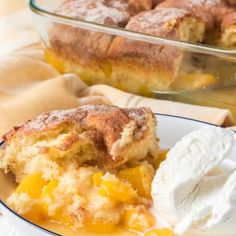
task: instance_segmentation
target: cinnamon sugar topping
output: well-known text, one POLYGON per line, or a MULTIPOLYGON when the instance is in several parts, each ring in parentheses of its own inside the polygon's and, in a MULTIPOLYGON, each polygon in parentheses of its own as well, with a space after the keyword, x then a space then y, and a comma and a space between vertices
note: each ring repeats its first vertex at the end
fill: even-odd
POLYGON ((107 168, 114 168, 130 160, 143 160, 148 154, 155 158, 158 151, 158 141, 156 135, 156 126, 155 117, 149 108, 142 108, 124 109, 108 105, 89 105, 78 108, 64 111, 57 111, 43 114, 17 127, 8 133, 3 138, 5 141, 5 150, 12 149, 12 146, 21 147, 22 153, 32 147, 34 155, 43 155, 50 160, 52 149, 54 159, 67 159, 67 153, 71 153, 70 158, 75 158, 80 165, 88 161, 92 160, 98 165, 102 165, 107 168), (39 151, 35 154, 35 150, 39 151))
POLYGON ((99 24, 117 25, 121 22, 128 19, 130 16, 128 12, 128 5, 125 3, 121 1, 116 1, 105 3, 108 1, 102 0, 97 0, 99 1, 91 0, 76 0, 72 1, 65 1, 56 11, 57 13, 71 17, 72 17, 92 22, 101 23, 99 24))
POLYGON ((128 25, 132 24, 136 24, 138 23, 140 28, 151 28, 160 27, 160 25, 165 24, 171 21, 175 21, 178 19, 183 17, 189 13, 186 10, 174 8, 158 8, 158 9, 150 11, 143 13, 141 13, 135 17, 133 17, 131 23, 128 25))

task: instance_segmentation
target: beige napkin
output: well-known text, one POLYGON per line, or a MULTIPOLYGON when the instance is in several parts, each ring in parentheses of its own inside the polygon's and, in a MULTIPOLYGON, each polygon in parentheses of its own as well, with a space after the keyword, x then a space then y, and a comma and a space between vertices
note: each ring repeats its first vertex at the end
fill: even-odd
MULTIPOLYGON (((23 10, 5 17, 0 20, 0 56, 4 55, 16 50, 21 49, 25 47, 34 46, 40 43, 40 39, 36 30, 35 29, 31 14, 30 14, 29 10, 23 10)), ((14 0, 17 1, 19 0, 14 0)))
POLYGON ((105 85, 96 85, 89 87, 85 84, 74 74, 61 75, 50 65, 44 61, 42 49, 39 45, 39 39, 31 22, 32 22, 28 11, 24 11, 13 15, 9 16, 0 22, 0 33, 6 37, 0 38, 0 109, 1 113, 0 118, 0 136, 13 127, 26 120, 36 116, 44 112, 60 109, 68 109, 86 104, 103 103, 107 103, 123 107, 136 107, 147 106, 152 108, 153 112, 187 117, 219 125, 229 126, 235 124, 230 112, 226 110, 213 108, 189 105, 175 102, 164 101, 136 96, 105 85), (18 16, 21 16, 21 20, 17 22, 18 16))
POLYGON ((18 11, 21 9, 25 8, 27 6, 28 0, 0 0, 0 17, 4 16, 10 13, 18 11))

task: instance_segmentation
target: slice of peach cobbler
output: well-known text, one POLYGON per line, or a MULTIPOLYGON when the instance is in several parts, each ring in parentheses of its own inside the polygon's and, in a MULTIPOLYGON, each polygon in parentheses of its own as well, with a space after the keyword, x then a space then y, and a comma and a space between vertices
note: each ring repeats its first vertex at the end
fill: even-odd
POLYGON ((156 136, 156 121, 152 111, 146 108, 124 109, 106 105, 92 105, 70 110, 46 113, 15 128, 3 137, 5 142, 4 147, 1 151, 1 168, 8 172, 15 174, 16 182, 20 184, 7 200, 8 205, 21 215, 34 222, 45 221, 53 221, 76 229, 81 228, 92 231, 103 232, 113 232, 120 229, 144 232, 154 226, 155 220, 150 211, 152 204, 150 193, 152 180, 154 175, 155 168, 159 163, 159 151, 158 140, 156 136))

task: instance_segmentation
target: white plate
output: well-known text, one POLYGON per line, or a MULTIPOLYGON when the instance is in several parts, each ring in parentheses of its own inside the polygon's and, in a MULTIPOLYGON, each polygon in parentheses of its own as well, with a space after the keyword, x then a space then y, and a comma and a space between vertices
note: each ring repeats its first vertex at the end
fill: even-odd
MULTIPOLYGON (((157 114, 158 128, 157 132, 160 140, 161 147, 170 147, 172 146, 185 135, 189 133, 194 130, 204 127, 213 126, 210 124, 194 120, 178 117, 165 115, 157 114)), ((0 199, 0 207, 2 213, 10 223, 24 235, 40 236, 59 235, 44 229, 24 219, 6 206, 0 199)), ((9 181, 1 172, 0 174, 0 182, 3 187, 2 183, 9 181)), ((0 194, 0 198, 3 197, 0 194)))

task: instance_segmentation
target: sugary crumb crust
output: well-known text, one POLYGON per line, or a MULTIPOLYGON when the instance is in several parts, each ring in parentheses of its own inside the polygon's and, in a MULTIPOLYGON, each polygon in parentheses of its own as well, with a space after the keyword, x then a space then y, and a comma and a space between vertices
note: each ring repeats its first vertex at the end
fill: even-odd
POLYGON ((68 166, 68 163, 75 162, 79 165, 87 164, 107 169, 115 168, 129 161, 141 161, 149 157, 152 159, 157 158, 159 149, 158 144, 158 139, 156 135, 156 121, 153 113, 147 108, 137 108, 125 109, 107 105, 89 105, 74 109, 57 111, 43 114, 34 119, 30 120, 15 128, 3 136, 5 143, 4 148, 1 153, 1 166, 6 172, 11 171, 15 174, 17 179, 21 179, 27 174, 38 171, 43 172, 46 179, 50 179, 61 171, 61 166, 68 166))

